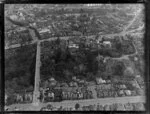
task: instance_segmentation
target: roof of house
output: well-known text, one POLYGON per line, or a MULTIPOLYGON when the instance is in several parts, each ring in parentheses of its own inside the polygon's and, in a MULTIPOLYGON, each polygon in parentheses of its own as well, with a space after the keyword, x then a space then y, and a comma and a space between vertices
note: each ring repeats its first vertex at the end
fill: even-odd
POLYGON ((116 105, 117 107, 116 106, 117 110, 121 111, 125 110, 125 108, 123 104, 118 104, 116 105))
POLYGON ((52 77, 48 79, 50 80, 48 81, 54 81, 56 80, 52 77))
POLYGON ((39 33, 51 32, 50 31, 50 30, 46 28, 44 29, 42 29, 39 33))

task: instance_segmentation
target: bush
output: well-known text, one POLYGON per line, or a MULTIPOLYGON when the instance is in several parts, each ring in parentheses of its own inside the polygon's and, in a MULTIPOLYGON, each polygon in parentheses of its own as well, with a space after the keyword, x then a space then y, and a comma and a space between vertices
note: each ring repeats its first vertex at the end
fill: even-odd
POLYGON ((15 103, 15 101, 16 101, 14 96, 11 96, 7 98, 6 105, 13 105, 11 104, 15 103))
POLYGON ((125 67, 123 62, 118 62, 116 63, 115 64, 112 68, 113 70, 113 75, 122 76, 124 72, 125 67))
POLYGON ((77 111, 80 107, 80 104, 77 103, 75 106, 75 108, 77 111))

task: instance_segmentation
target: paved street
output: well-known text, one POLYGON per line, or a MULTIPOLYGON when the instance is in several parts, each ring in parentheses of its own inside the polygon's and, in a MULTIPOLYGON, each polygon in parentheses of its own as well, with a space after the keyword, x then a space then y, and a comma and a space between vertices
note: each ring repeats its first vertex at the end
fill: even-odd
MULTIPOLYGON (((135 35, 139 35, 144 33, 130 33, 130 31, 129 31, 125 33, 121 33, 111 34, 102 35, 100 36, 112 37, 117 36, 121 36, 125 35, 129 33, 132 35, 132 34, 135 35)), ((5 49, 9 49, 21 47, 21 45, 19 44, 16 44, 9 46, 10 47, 6 46, 5 45, 5 49)), ((56 37, 51 37, 51 38, 40 40, 40 42, 49 41, 55 40, 58 38, 56 37)), ((65 37, 60 37, 60 39, 66 40, 74 36, 63 36, 65 37)), ((35 40, 31 41, 29 44, 25 44, 28 45, 33 44, 37 42, 37 40, 35 40)), ((91 39, 96 35, 92 35, 90 36, 86 37, 91 39)))
POLYGON ((40 78, 40 69, 41 63, 40 59, 41 55, 40 57, 41 51, 41 47, 39 42, 38 41, 37 48, 36 59, 36 63, 35 76, 35 81, 34 92, 33 97, 33 101, 36 105, 36 102, 38 102, 38 99, 37 99, 40 95, 39 89, 40 85, 39 86, 40 78))
POLYGON ((124 97, 108 98, 101 98, 97 99, 81 100, 75 100, 73 101, 71 100, 59 102, 54 102, 44 103, 40 103, 39 106, 35 106, 32 104, 14 104, 8 107, 10 107, 9 111, 10 110, 11 110, 15 108, 16 107, 20 109, 21 110, 37 110, 37 111, 41 109, 43 107, 49 105, 47 104, 52 104, 53 106, 60 107, 60 106, 67 107, 74 107, 76 103, 78 103, 82 106, 93 105, 91 104, 96 104, 100 103, 98 104, 103 105, 115 103, 120 103, 124 104, 130 102, 128 103, 132 103, 143 102, 144 103, 146 98, 144 97, 146 96, 132 96, 128 97, 124 97))

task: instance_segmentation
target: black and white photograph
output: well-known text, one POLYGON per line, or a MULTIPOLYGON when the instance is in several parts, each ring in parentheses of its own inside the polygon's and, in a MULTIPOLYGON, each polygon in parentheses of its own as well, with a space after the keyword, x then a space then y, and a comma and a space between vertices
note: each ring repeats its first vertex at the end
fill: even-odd
POLYGON ((146 101, 145 68, 144 45, 145 23, 145 8, 144 4, 113 4, 108 4, 4 4, 4 14, 5 54, 5 71, 4 82, 5 86, 4 99, 5 103, 4 110, 6 111, 146 111, 146 101))

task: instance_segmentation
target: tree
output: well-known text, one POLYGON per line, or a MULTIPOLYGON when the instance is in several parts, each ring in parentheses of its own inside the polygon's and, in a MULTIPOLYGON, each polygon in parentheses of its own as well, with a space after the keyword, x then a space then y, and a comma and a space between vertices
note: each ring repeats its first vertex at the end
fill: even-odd
POLYGON ((95 80, 95 76, 92 72, 88 72, 86 75, 87 80, 91 80, 89 81, 94 80, 95 80))
POLYGON ((129 77, 134 76, 134 71, 132 67, 128 67, 124 70, 123 74, 124 72, 124 76, 125 76, 129 77))
POLYGON ((75 103, 75 108, 77 111, 80 107, 80 104, 78 103, 76 105, 75 103))
POLYGON ((52 20, 56 20, 58 18, 54 15, 52 15, 51 18, 52 20))
POLYGON ((113 67, 112 65, 113 75, 122 76, 124 71, 125 67, 123 62, 116 62, 114 65, 113 67))

